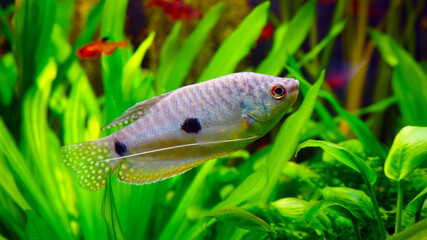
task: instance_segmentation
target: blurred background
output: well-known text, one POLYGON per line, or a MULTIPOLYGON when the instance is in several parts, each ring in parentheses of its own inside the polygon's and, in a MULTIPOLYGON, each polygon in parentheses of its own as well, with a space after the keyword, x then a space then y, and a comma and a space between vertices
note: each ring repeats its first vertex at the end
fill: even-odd
MULTIPOLYGON (((90 192, 80 188, 58 157, 61 146, 78 142, 93 140, 111 133, 100 129, 136 103, 189 84, 197 83, 234 72, 248 71, 296 78, 301 81, 301 94, 292 112, 298 110, 312 84, 324 80, 313 114, 293 140, 296 144, 308 139, 318 139, 343 144, 363 159, 379 175, 375 189, 388 233, 393 233, 395 196, 397 189, 383 174, 383 165, 394 138, 401 128, 408 125, 423 126, 427 125, 427 23, 426 0, 244 0, 238 1, 196 0, 131 0, 125 1, 95 0, 0 0, 0 235, 6 238, 55 239, 191 239, 195 238, 262 239, 272 237, 271 232, 281 239, 311 239, 315 237, 342 239, 354 238, 352 221, 339 216, 328 217, 329 225, 321 219, 309 228, 300 221, 301 216, 285 216, 270 209, 270 203, 284 198, 292 198, 297 206, 306 206, 309 201, 322 199, 321 190, 328 186, 345 186, 361 190, 363 183, 356 173, 318 151, 303 151, 295 158, 293 149, 288 158, 270 160, 284 169, 258 189, 270 188, 261 199, 251 195, 232 201, 243 191, 240 187, 272 157, 266 157, 277 146, 286 145, 290 137, 280 133, 284 119, 266 136, 230 157, 214 160, 181 176, 150 185, 134 186, 117 182, 116 176, 105 191, 90 192), (269 226, 256 230, 245 228, 239 230, 226 224, 229 218, 214 224, 205 218, 226 204, 238 206, 265 220, 269 226), (97 55, 77 55, 82 50, 96 51, 97 55), (116 45, 125 42, 126 47, 116 45)), ((425 169, 412 174, 405 201, 409 202, 426 186, 425 169)), ((359 223, 363 238, 376 238, 372 216, 359 223)), ((403 220, 403 227, 409 226, 416 221, 409 213, 403 220)))

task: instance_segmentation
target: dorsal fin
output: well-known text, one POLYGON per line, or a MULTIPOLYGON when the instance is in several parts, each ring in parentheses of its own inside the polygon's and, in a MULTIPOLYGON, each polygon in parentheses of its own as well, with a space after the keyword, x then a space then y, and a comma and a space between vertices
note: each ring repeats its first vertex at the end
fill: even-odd
POLYGON ((128 109, 119 117, 114 120, 106 126, 102 128, 102 130, 106 130, 114 127, 128 124, 132 122, 146 114, 153 105, 154 105, 165 97, 169 95, 171 93, 166 93, 161 95, 142 102, 136 104, 132 107, 128 109))

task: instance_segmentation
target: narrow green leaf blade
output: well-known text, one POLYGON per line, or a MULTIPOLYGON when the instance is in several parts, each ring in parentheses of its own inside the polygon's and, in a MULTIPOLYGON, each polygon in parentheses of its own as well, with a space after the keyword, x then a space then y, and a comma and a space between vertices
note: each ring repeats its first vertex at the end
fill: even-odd
POLYGON ((104 197, 102 203, 102 214, 107 225, 107 227, 109 235, 109 239, 116 240, 120 240, 125 239, 124 235, 121 228, 115 204, 114 195, 111 184, 111 171, 108 175, 107 173, 105 190, 104 197))
POLYGON ((267 21, 268 13, 270 2, 266 1, 255 8, 242 22, 239 26, 221 45, 199 78, 198 82, 202 82, 214 78, 232 73, 238 64, 250 51, 252 46, 254 45, 267 21))
POLYGON ((417 127, 407 126, 402 129, 396 136, 385 163, 384 170, 387 177, 391 179, 399 181, 404 178, 414 170, 422 163, 427 159, 427 127, 417 127))
POLYGON ((59 239, 53 235, 53 232, 49 227, 46 221, 38 216, 37 215, 33 210, 28 210, 26 211, 27 219, 27 224, 25 228, 25 233, 26 239, 33 240, 50 240, 59 239))
POLYGON ((301 45, 304 41, 313 22, 315 14, 315 0, 311 0, 303 6, 296 14, 292 19, 286 29, 286 33, 284 34, 283 41, 280 45, 280 48, 273 48, 268 55, 255 71, 257 72, 272 75, 278 75, 282 71, 285 64, 287 60, 288 56, 292 55, 301 45))

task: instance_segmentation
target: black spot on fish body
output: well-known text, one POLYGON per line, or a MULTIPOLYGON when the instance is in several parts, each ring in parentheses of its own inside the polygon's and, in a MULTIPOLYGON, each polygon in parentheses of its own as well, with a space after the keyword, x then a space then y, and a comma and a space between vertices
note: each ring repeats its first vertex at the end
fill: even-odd
POLYGON ((200 123, 198 119, 196 118, 187 118, 181 126, 181 129, 187 133, 198 133, 201 129, 202 128, 200 123))
POLYGON ((126 155, 128 150, 127 149, 126 145, 123 143, 117 140, 116 140, 114 144, 115 149, 116 153, 120 156, 122 156, 126 155))

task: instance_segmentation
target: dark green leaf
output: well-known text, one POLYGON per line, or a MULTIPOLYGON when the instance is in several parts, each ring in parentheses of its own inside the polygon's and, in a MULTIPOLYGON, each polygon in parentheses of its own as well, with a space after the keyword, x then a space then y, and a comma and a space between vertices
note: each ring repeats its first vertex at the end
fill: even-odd
POLYGON ((115 204, 114 195, 111 185, 111 171, 108 175, 107 173, 105 190, 104 197, 102 203, 102 214, 106 223, 109 235, 109 239, 112 240, 118 240, 125 239, 124 235, 122 231, 115 204))
POLYGON ((402 129, 396 136, 385 163, 384 170, 387 177, 391 179, 399 181, 403 179, 420 165, 427 157, 427 127, 417 127, 407 126, 402 129))
POLYGON ((27 224, 25 228, 25 233, 26 239, 33 240, 48 240, 53 239, 51 240, 58 239, 58 238, 54 236, 52 231, 45 220, 41 218, 32 210, 28 210, 26 211, 27 219, 27 224))
POLYGON ((420 193, 407 205, 406 210, 406 211, 416 215, 418 211, 420 211, 422 206, 424 202, 427 198, 427 187, 420 193))

